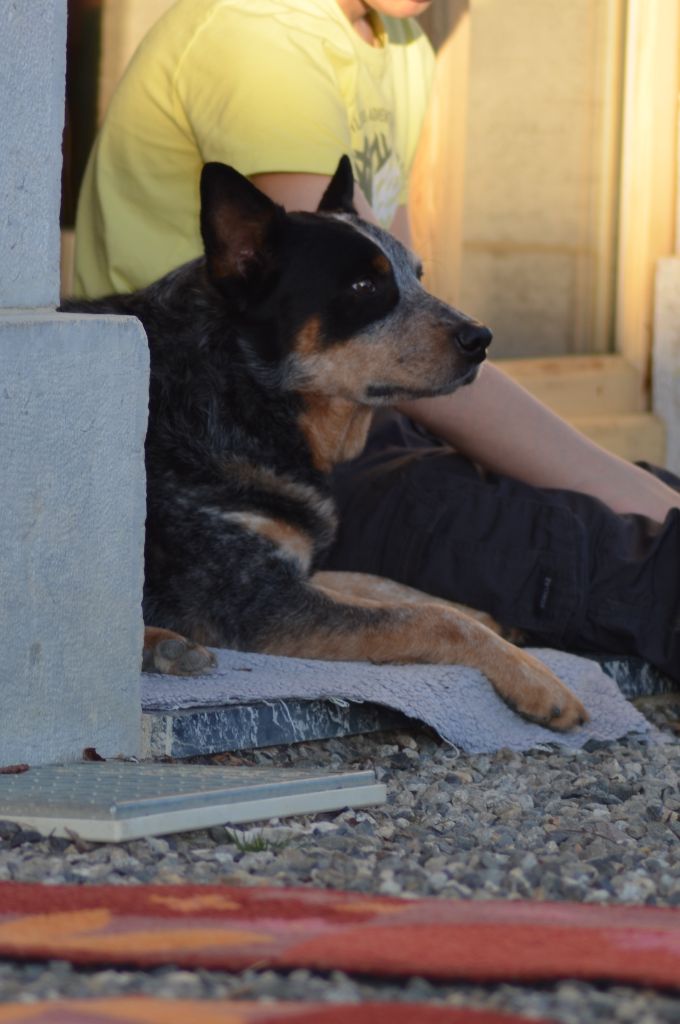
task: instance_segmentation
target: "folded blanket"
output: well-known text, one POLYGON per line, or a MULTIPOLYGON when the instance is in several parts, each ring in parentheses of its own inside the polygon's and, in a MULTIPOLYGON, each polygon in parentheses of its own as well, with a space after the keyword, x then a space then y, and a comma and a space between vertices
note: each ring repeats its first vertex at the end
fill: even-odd
POLYGON ((576 750, 591 740, 610 741, 631 733, 649 739, 661 739, 661 734, 625 699, 615 682, 593 661, 560 651, 535 648, 532 653, 544 662, 579 696, 591 716, 585 726, 563 735, 523 720, 506 706, 483 675, 475 669, 459 666, 425 665, 375 665, 363 662, 330 662, 235 652, 227 650, 216 651, 218 666, 210 675, 188 678, 144 674, 142 684, 142 706, 144 711, 162 711, 293 699, 368 702, 392 708, 433 728, 445 741, 471 753, 490 752, 504 747, 522 751, 555 743, 576 750))

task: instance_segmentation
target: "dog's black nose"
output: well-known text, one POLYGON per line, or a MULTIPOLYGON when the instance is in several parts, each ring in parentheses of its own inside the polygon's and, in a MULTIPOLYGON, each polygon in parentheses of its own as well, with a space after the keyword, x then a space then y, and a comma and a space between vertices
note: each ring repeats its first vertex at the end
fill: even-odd
POLYGON ((481 361, 492 338, 492 332, 485 326, 473 320, 461 321, 454 331, 454 340, 461 350, 470 357, 476 357, 481 361))

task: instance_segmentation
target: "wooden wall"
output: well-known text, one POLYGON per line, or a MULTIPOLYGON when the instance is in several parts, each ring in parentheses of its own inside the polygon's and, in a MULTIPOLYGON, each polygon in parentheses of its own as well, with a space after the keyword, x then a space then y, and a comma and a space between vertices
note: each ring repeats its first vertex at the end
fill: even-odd
POLYGON ((440 49, 437 89, 434 99, 434 141, 425 139, 414 199, 416 234, 434 263, 432 278, 444 298, 455 300, 495 328, 497 353, 507 356, 607 351, 613 343, 615 255, 625 0, 471 0, 437 0, 423 22, 440 49))

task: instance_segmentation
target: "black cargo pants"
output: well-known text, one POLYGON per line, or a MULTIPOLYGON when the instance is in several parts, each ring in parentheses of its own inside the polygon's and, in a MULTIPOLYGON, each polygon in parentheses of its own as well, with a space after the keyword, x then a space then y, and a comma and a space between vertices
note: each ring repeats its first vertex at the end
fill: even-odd
MULTIPOLYGON (((673 510, 661 526, 639 515, 617 515, 598 500, 571 491, 538 489, 495 474, 486 474, 403 416, 392 412, 379 414, 362 456, 337 468, 334 479, 341 520, 338 538, 321 568, 375 573, 491 613, 499 622, 525 631, 531 643, 585 652, 639 655, 680 682, 680 511, 673 510)), ((680 480, 665 471, 646 467, 680 491, 680 480)))

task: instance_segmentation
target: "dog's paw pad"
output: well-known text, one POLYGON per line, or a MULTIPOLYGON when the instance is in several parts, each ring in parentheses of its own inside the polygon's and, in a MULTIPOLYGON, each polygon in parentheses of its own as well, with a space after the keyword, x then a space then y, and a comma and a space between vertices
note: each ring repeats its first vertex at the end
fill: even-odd
POLYGON ((584 724, 589 716, 584 706, 578 699, 547 667, 526 653, 516 649, 508 670, 494 684, 498 692, 510 707, 524 717, 531 721, 556 731, 567 731, 584 724))
POLYGON ((545 718, 543 724, 552 729, 559 731, 566 731, 585 724, 589 719, 588 713, 578 699, 572 693, 567 693, 563 701, 552 705, 548 714, 545 718))
POLYGON ((216 666, 216 659, 214 654, 206 648, 182 637, 177 636, 162 639, 152 648, 144 652, 144 671, 157 673, 183 676, 200 675, 211 671, 216 666))
POLYGON ((154 650, 154 657, 172 663, 178 662, 187 652, 188 641, 182 638, 177 637, 163 640, 158 643, 154 650))
POLYGON ((182 674, 195 674, 207 671, 215 667, 216 663, 216 659, 213 653, 200 645, 192 644, 187 644, 185 650, 179 657, 177 663, 182 674))

